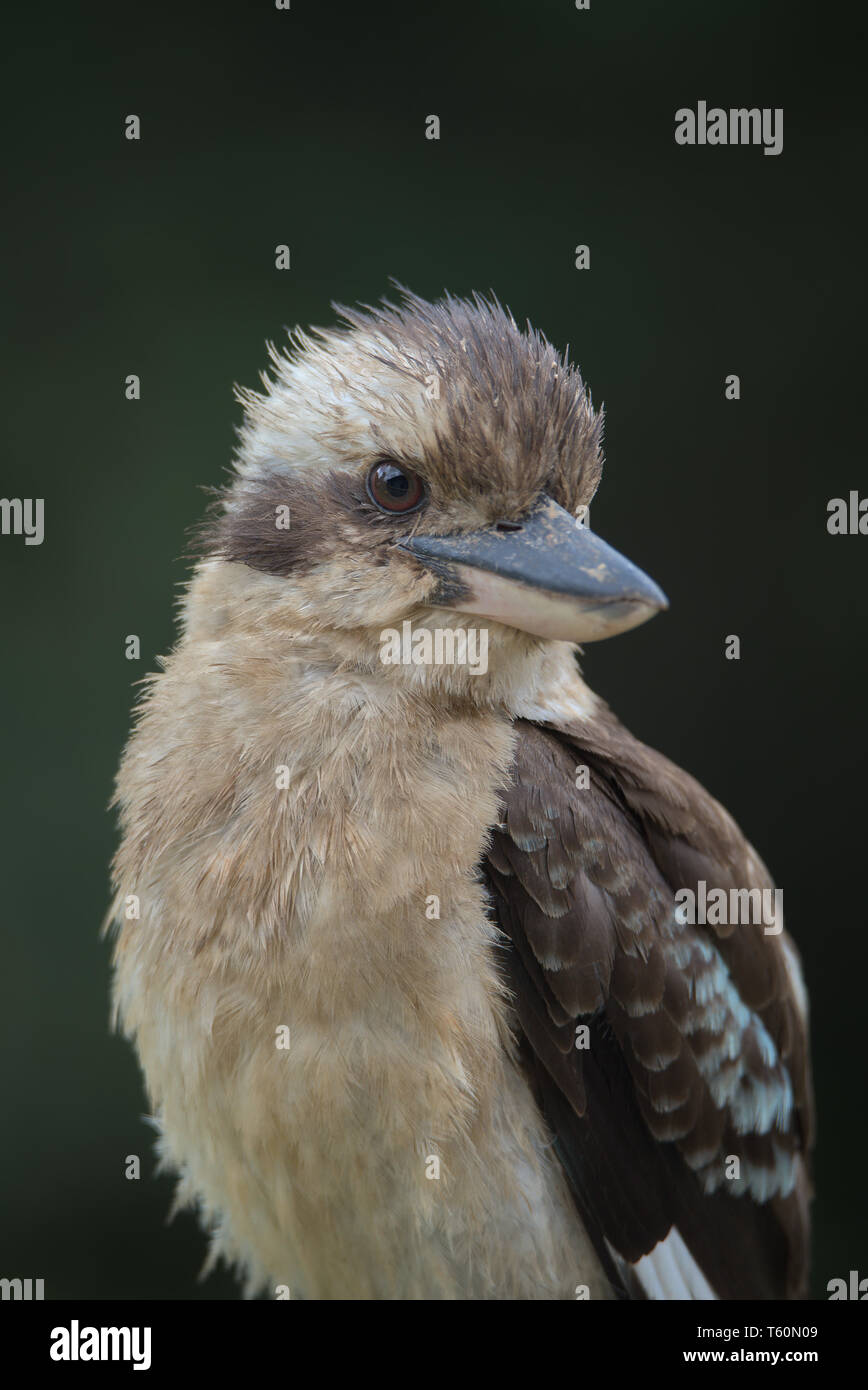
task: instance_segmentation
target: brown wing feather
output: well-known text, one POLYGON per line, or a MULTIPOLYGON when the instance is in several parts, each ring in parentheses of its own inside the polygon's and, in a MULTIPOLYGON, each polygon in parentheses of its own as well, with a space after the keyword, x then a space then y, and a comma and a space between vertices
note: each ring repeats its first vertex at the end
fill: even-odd
POLYGON ((595 721, 545 728, 520 720, 514 783, 505 795, 504 828, 496 832, 486 869, 501 926, 513 945, 506 958, 528 1062, 584 1217, 602 1253, 635 1262, 675 1225, 720 1297, 778 1297, 803 1292, 807 1254, 807 1156, 812 1128, 806 1028, 793 987, 792 946, 756 926, 709 928, 682 923, 675 914, 674 892, 704 879, 709 887, 769 887, 767 871, 725 811, 692 779, 635 740, 605 710, 595 721), (590 767, 590 787, 576 787, 576 764, 590 767), (576 1031, 581 1023, 589 1028, 588 1048, 576 1031), (740 1175, 732 1180, 732 1157, 739 1160, 740 1175))

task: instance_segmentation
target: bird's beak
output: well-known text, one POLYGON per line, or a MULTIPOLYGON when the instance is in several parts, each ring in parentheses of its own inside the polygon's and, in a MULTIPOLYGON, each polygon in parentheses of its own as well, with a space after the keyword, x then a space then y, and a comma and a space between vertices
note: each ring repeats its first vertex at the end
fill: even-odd
POLYGON ((666 597, 650 578, 544 494, 522 522, 504 522, 477 532, 442 536, 415 535, 398 546, 440 576, 440 585, 432 604, 482 616, 539 636, 582 643, 603 639, 631 629, 669 606, 666 597))

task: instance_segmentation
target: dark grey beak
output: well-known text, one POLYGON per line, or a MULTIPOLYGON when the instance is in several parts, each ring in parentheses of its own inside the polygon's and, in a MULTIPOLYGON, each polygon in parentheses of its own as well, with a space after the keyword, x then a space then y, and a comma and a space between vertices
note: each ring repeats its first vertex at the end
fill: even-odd
POLYGON ((504 522, 481 531, 449 536, 416 535, 398 546, 439 575, 442 581, 433 604, 483 616, 542 637, 579 642, 597 641, 633 628, 668 606, 667 598, 651 579, 544 494, 522 522, 504 522))

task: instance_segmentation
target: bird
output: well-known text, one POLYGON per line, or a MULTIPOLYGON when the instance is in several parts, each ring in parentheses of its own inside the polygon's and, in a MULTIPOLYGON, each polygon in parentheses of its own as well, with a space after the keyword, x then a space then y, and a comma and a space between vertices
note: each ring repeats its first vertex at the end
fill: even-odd
POLYGON ((195 1210, 209 1239, 206 1271, 222 1260, 237 1274, 243 1295, 328 1300, 691 1300, 805 1297, 808 1275, 813 1119, 806 990, 798 953, 777 912, 770 925, 686 911, 684 893, 737 899, 773 889, 769 871, 724 808, 689 775, 632 736, 584 680, 584 645, 631 630, 668 607, 660 587, 591 529, 588 512, 603 472, 603 420, 576 364, 489 294, 427 300, 402 287, 374 305, 338 306, 332 327, 292 330, 285 346, 271 345, 260 389, 236 389, 243 416, 231 471, 195 533, 176 646, 144 686, 115 786, 121 837, 113 865, 113 1017, 138 1054, 156 1130, 159 1166, 177 1177, 176 1206, 195 1210))

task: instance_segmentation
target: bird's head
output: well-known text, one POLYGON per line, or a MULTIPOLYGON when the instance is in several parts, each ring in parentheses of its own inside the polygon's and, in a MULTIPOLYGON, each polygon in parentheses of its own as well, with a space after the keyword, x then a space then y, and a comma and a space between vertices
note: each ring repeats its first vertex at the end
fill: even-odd
POLYGON ((546 641, 588 642, 629 630, 667 605, 654 582, 592 533, 583 520, 600 478, 602 419, 594 410, 579 372, 536 331, 523 332, 497 302, 447 298, 432 304, 406 292, 400 305, 341 311, 341 328, 294 334, 287 354, 271 348, 272 376, 263 376, 264 393, 239 392, 245 411, 233 479, 205 536, 206 564, 231 567, 234 579, 221 585, 222 601, 239 604, 275 632, 312 636, 329 633, 345 658, 372 659, 386 630, 485 627, 501 651, 546 641))

